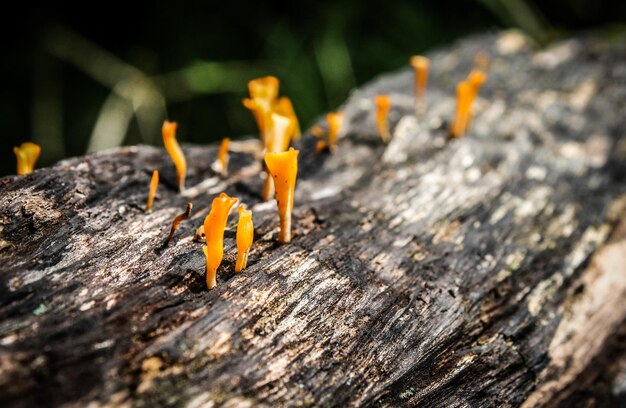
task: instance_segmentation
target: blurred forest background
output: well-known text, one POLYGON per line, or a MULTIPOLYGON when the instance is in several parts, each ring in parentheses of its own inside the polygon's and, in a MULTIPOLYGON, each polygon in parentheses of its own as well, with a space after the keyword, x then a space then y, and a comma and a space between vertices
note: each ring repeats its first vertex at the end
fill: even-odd
POLYGON ((379 74, 406 66, 409 55, 424 52, 470 34, 511 27, 521 28, 542 45, 580 30, 599 29, 606 32, 623 31, 626 20, 626 1, 570 0, 539 1, 535 0, 396 0, 387 2, 359 0, 304 2, 235 1, 225 2, 173 2, 147 1, 66 3, 62 2, 17 2, 6 8, 0 30, 3 36, 1 73, 4 81, 0 95, 0 118, 4 132, 0 140, 0 175, 15 174, 15 159, 11 147, 30 140, 43 146, 37 167, 47 166, 61 159, 115 146, 142 143, 161 145, 160 127, 164 118, 179 121, 179 141, 203 143, 257 132, 251 113, 241 105, 248 79, 273 73, 281 79, 281 94, 291 97, 303 129, 321 114, 342 104, 351 89, 379 74))

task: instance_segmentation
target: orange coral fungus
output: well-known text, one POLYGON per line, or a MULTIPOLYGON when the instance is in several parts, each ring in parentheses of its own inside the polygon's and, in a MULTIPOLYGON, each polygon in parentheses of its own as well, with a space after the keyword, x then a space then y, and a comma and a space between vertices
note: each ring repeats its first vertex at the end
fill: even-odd
POLYGON ((224 138, 221 143, 218 151, 217 158, 213 166, 216 171, 224 176, 228 174, 229 153, 230 139, 228 138, 224 138))
POLYGON ((184 190, 185 181, 187 166, 185 156, 176 139, 176 133, 177 123, 175 122, 164 121, 162 129, 162 134, 165 147, 175 165, 177 173, 177 181, 180 191, 184 190))
POLYGON ((156 191, 158 186, 159 180, 159 174, 158 170, 154 170, 152 174, 149 190, 149 193, 145 209, 147 213, 148 212, 151 212, 153 202, 156 191))
MULTIPOLYGON (((326 115, 327 122, 328 126, 328 132, 326 136, 326 140, 321 140, 317 142, 316 147, 316 152, 319 153, 327 149, 331 152, 334 152, 336 149, 338 139, 343 121, 343 112, 331 112, 326 115)), ((322 129, 318 127, 320 130, 322 129)))
POLYGON ((384 95, 379 95, 375 97, 376 113, 376 121, 378 129, 379 134, 381 138, 384 143, 388 143, 391 138, 387 117, 388 118, 391 103, 389 97, 384 95))
POLYGON ((237 202, 237 198, 230 198, 226 193, 222 193, 212 201, 211 209, 204 221, 204 231, 207 245, 203 249, 206 256, 206 281, 208 289, 213 289, 216 285, 216 272, 223 258, 223 238, 228 216, 233 205, 237 202))
POLYGON ((339 112, 333 113, 332 112, 327 114, 328 130, 328 145, 331 152, 335 151, 341 128, 343 121, 343 113, 339 112))
POLYGON ((245 107, 252 111, 264 143, 266 143, 266 123, 267 117, 272 111, 278 97, 279 85, 279 81, 276 77, 270 76, 254 79, 248 82, 248 86, 250 99, 244 99, 243 103, 245 107))
POLYGON ((428 75, 428 71, 430 63, 429 59, 425 57, 421 56, 412 56, 410 59, 410 64, 414 70, 415 94, 416 114, 420 111, 424 103, 426 87, 427 83, 428 75))
POLYGON ((300 129, 299 122, 295 113, 291 100, 287 97, 280 97, 275 107, 275 111, 280 114, 291 118, 294 123, 291 137, 295 140, 299 140, 301 133, 300 129))
POLYGON ((238 255, 235 268, 235 272, 238 273, 245 269, 247 265, 248 254, 253 242, 254 229, 251 210, 248 210, 246 205, 243 204, 239 206, 238 213, 239 217, 236 236, 236 239, 238 251, 238 255))
POLYGON ((266 153, 265 158, 265 162, 271 174, 274 181, 276 192, 276 197, 280 220, 280 230, 279 241, 285 243, 291 242, 291 222, 298 165, 298 157, 299 151, 290 148, 288 152, 272 153, 266 153))
POLYGON ((483 70, 474 69, 469 73, 467 80, 460 83, 457 87, 457 105, 455 119, 451 131, 452 136, 456 138, 463 136, 466 132, 472 117, 472 106, 480 88, 486 80, 487 75, 483 70))
MULTIPOLYGON (((292 118, 275 113, 271 113, 267 118, 268 130, 268 135, 266 148, 267 152, 274 153, 286 151, 289 146, 295 123, 292 118)), ((274 187, 271 177, 267 174, 262 195, 262 199, 266 201, 269 200, 274 193, 274 187)))
POLYGON ((457 102, 455 118, 451 130, 452 137, 458 138, 464 135, 470 116, 470 111, 472 102, 473 86, 469 81, 463 81, 457 85, 457 102))
POLYGON ((36 162, 40 156, 41 150, 40 146, 36 144, 30 142, 22 143, 20 147, 14 147, 13 151, 16 156, 17 160, 17 175, 25 175, 31 173, 34 169, 36 162))
POLYGON ((167 246, 173 237, 174 234, 179 227, 179 226, 181 222, 189 217, 191 213, 192 209, 192 203, 188 203, 185 212, 176 216, 173 222, 167 239, 165 242, 165 246, 167 246))

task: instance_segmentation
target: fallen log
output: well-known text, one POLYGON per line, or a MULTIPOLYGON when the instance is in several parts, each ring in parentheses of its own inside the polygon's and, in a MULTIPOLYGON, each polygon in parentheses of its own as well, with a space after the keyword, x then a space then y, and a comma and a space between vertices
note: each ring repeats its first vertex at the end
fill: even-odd
POLYGON ((382 77, 354 92, 344 106, 344 131, 335 154, 317 154, 309 132, 302 137, 294 216, 294 236, 291 244, 279 245, 276 202, 262 203, 259 151, 253 140, 233 142, 228 178, 210 169, 218 147, 184 146, 188 162, 187 189, 179 194, 174 168, 163 149, 145 146, 126 147, 64 161, 26 176, 9 176, 0 180, 0 400, 3 406, 441 406, 572 406, 576 404, 626 404, 626 44, 590 36, 566 41, 535 53, 521 35, 510 32, 473 38, 431 55, 431 71, 423 115, 415 117, 412 78, 409 68, 382 77), (212 199, 222 191, 245 202, 253 212, 256 236, 244 273, 234 274, 236 217, 231 216, 216 289, 207 291, 204 278, 205 259, 200 244, 191 239, 207 214, 212 199), (481 90, 468 136, 449 141, 455 84, 466 76, 478 51, 490 55, 489 78, 481 90), (377 94, 390 95, 392 141, 384 146, 377 136, 373 100, 377 94), (143 212, 153 169, 160 170, 161 182, 151 213, 143 212), (173 218, 191 202, 194 210, 164 247, 173 218))

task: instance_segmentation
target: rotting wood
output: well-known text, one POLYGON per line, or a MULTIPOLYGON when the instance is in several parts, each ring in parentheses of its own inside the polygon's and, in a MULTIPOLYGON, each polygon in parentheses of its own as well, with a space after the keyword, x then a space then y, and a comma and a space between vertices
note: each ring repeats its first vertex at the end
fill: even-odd
POLYGON ((432 55, 426 104, 419 120, 415 118, 411 69, 382 77, 354 93, 344 107, 343 135, 334 154, 317 155, 311 135, 303 134, 294 211, 295 236, 289 245, 277 245, 278 220, 275 202, 261 203, 260 157, 255 142, 232 142, 228 179, 210 169, 217 147, 184 147, 188 162, 187 189, 179 195, 174 168, 164 150, 139 145, 68 160, 25 176, 0 179, 0 400, 3 406, 125 406, 445 406, 570 406, 576 403, 623 404, 626 394, 626 226, 626 64, 626 45, 593 38, 571 40, 534 54, 520 35, 511 32, 470 39, 432 55), (191 239, 207 214, 212 199, 222 191, 243 201, 254 211, 255 239, 245 272, 234 275, 236 216, 230 217, 217 289, 206 291, 202 245, 191 239), (454 86, 468 74, 477 52, 491 55, 489 78, 480 91, 468 136, 450 142, 447 137, 455 105, 454 86), (375 123, 374 95, 390 95, 392 142, 380 144, 375 123), (168 248, 160 248, 173 218, 190 201, 195 209, 168 248), (151 215, 143 212, 152 169, 159 169, 162 184, 151 215))

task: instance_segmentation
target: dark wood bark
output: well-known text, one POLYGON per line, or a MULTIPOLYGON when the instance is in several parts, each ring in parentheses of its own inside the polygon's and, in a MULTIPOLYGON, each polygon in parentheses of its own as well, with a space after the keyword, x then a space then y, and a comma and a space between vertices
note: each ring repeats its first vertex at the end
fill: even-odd
POLYGON ((315 155, 313 138, 307 133, 300 144, 300 168, 294 212, 296 233, 292 244, 276 243, 278 220, 274 202, 260 203, 262 183, 253 140, 234 143, 229 177, 222 178, 210 169, 217 148, 186 146, 189 168, 186 192, 177 193, 173 165, 162 149, 144 146, 123 148, 64 161, 28 175, 0 179, 0 400, 3 406, 351 406, 531 406, 625 403, 626 391, 626 51, 625 43, 589 38, 566 41, 542 52, 533 52, 518 34, 480 36, 433 54, 426 112, 417 119, 413 114, 412 77, 408 69, 386 76, 355 92, 343 108, 346 116, 345 133, 335 154, 315 155), (251 206, 257 233, 245 272, 234 275, 236 216, 231 216, 216 290, 206 291, 202 247, 191 239, 207 213, 212 199, 223 190, 251 206), (447 131, 455 106, 455 84, 467 74, 477 51, 491 54, 489 77, 480 94, 470 133, 460 140, 448 140, 447 131), (393 140, 387 147, 379 143, 374 126, 372 95, 391 95, 393 140), (152 169, 160 169, 162 179, 151 215, 143 212, 152 169), (192 201, 193 211, 167 247, 162 247, 172 221, 192 201))

